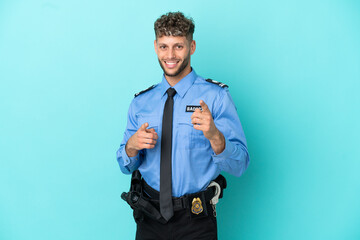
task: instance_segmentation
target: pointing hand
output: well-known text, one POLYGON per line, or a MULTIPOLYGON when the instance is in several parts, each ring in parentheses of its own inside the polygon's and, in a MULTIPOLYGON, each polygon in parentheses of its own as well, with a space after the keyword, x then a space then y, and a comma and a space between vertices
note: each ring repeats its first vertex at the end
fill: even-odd
POLYGON ((215 125, 213 120, 212 115, 206 103, 202 100, 200 100, 200 104, 202 108, 202 112, 200 109, 195 109, 195 111, 192 115, 191 117, 193 126, 195 129, 203 131, 204 136, 208 139, 211 140, 218 132, 218 130, 215 125))
POLYGON ((150 125, 147 123, 145 123, 141 125, 141 126, 134 135, 130 137, 125 147, 126 152, 129 157, 133 157, 137 155, 139 150, 146 149, 150 149, 155 147, 158 138, 157 134, 153 128, 149 129, 146 128, 150 125))
POLYGON ((225 139, 223 135, 217 128, 215 124, 211 113, 206 103, 202 100, 200 100, 200 104, 202 108, 202 110, 198 109, 195 109, 195 112, 191 115, 192 122, 194 129, 200 130, 203 131, 204 136, 209 140, 212 148, 215 153, 215 154, 219 154, 224 151, 225 147, 225 139))

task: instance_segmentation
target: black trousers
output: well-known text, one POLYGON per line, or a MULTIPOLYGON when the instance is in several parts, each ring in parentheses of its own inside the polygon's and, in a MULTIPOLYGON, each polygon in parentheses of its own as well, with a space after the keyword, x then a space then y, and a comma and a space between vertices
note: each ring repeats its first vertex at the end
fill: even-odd
POLYGON ((142 219, 135 219, 137 225, 136 240, 217 240, 217 224, 216 217, 214 217, 211 205, 208 202, 207 206, 208 212, 208 216, 200 218, 190 218, 191 213, 188 209, 184 209, 179 211, 174 212, 174 216, 170 219, 168 223, 163 224, 144 215, 142 219))

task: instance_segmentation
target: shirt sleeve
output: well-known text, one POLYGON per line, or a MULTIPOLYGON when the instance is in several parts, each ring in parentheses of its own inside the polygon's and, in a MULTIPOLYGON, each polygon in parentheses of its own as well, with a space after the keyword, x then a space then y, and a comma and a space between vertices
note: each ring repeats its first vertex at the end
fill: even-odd
POLYGON ((122 172, 126 174, 130 174, 140 166, 141 160, 141 151, 139 151, 138 155, 134 157, 129 157, 126 152, 125 150, 125 146, 130 137, 137 131, 138 127, 135 114, 133 110, 133 103, 131 103, 129 108, 127 120, 127 125, 126 129, 124 133, 124 136, 119 148, 116 153, 117 160, 119 165, 122 172))
POLYGON ((229 173, 235 176, 241 176, 247 168, 250 160, 248 152, 246 138, 239 118, 236 109, 229 92, 228 89, 224 89, 219 93, 218 98, 217 105, 214 105, 213 114, 214 122, 216 126, 223 134, 225 138, 225 148, 223 152, 219 154, 212 153, 212 157, 214 163, 216 163, 221 170, 229 173))

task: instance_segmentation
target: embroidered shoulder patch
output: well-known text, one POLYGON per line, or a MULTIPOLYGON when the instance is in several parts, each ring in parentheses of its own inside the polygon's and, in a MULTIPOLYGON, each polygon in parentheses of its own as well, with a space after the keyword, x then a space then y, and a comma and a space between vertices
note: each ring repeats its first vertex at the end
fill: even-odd
POLYGON ((225 84, 211 79, 206 79, 207 82, 215 84, 223 88, 227 87, 228 89, 228 85, 225 84))
POLYGON ((134 97, 136 97, 154 88, 156 85, 154 85, 150 86, 150 87, 135 94, 134 97))

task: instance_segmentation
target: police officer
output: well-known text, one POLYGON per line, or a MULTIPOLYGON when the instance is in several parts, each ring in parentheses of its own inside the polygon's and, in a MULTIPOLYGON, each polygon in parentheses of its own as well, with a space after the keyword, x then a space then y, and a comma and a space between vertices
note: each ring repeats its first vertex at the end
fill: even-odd
POLYGON ((195 26, 192 19, 187 18, 180 12, 170 12, 157 19, 154 25, 156 38, 154 45, 158 60, 164 73, 161 82, 137 94, 129 107, 127 125, 121 145, 117 152, 117 160, 123 173, 129 174, 138 169, 142 176, 141 197, 148 200, 144 201, 143 208, 137 209, 135 218, 137 225, 136 239, 207 239, 217 239, 217 228, 214 196, 216 189, 210 193, 208 186, 211 182, 219 177, 220 172, 224 171, 236 176, 242 175, 249 163, 249 158, 245 136, 227 85, 199 76, 191 66, 191 55, 195 52, 196 46, 193 36, 195 26))

